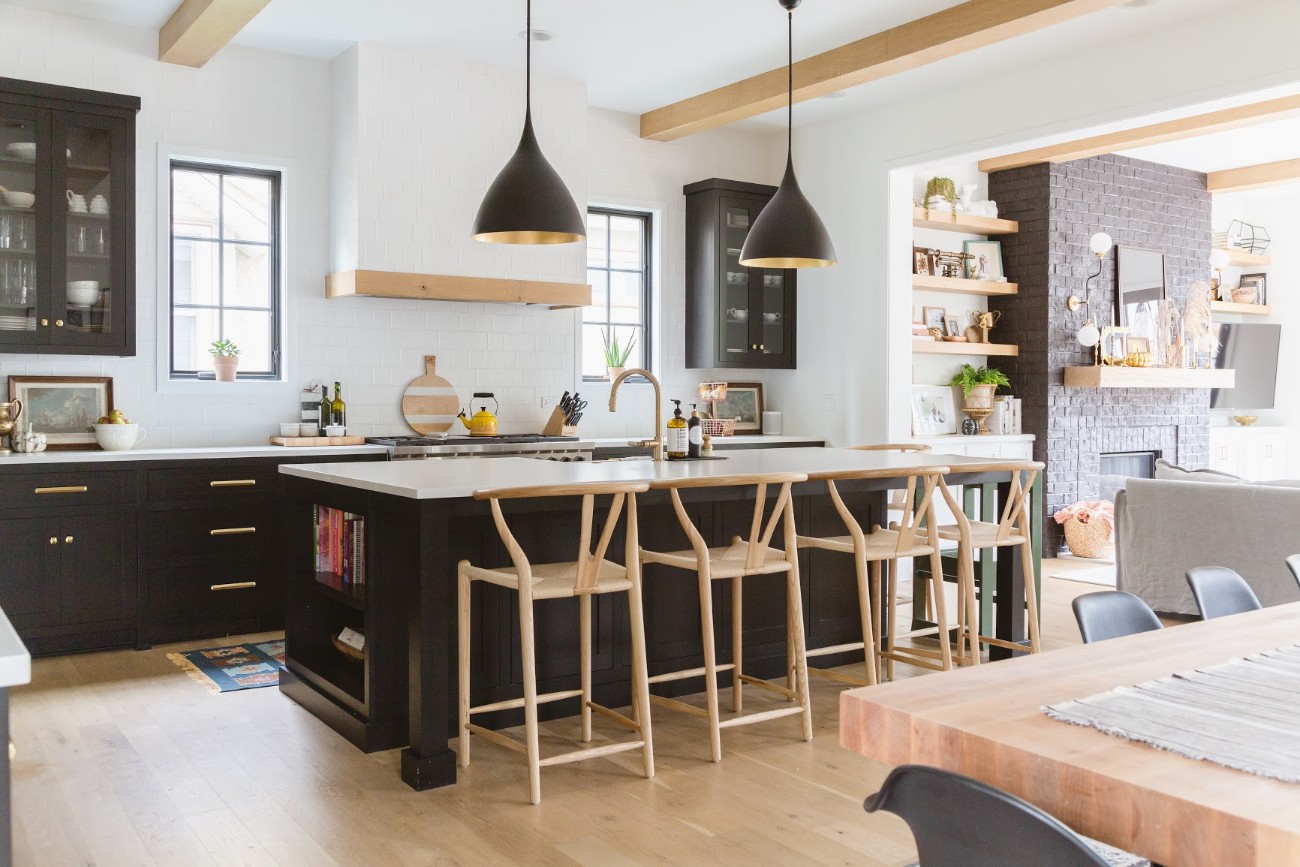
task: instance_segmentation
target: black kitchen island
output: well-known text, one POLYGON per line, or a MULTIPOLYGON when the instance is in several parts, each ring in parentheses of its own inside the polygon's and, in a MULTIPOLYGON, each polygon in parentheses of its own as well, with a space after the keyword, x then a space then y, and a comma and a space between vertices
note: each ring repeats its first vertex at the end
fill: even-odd
MULTIPOLYGON (((1009 481, 1009 462, 992 459, 810 448, 734 451, 726 461, 565 463, 521 459, 294 465, 282 466, 290 505, 287 528, 291 565, 286 622, 286 667, 280 689, 363 750, 402 748, 402 779, 418 790, 455 783, 456 763, 447 739, 456 735, 456 562, 462 558, 489 566, 509 563, 485 504, 471 498, 474 490, 508 486, 556 485, 607 480, 637 480, 797 471, 815 478, 794 488, 796 517, 801 533, 838 536, 843 529, 817 473, 870 468, 877 477, 836 484, 865 525, 885 522, 886 493, 900 477, 920 467, 948 466, 950 483, 996 491, 1009 481), (364 660, 338 647, 334 639, 345 626, 366 635, 364 660), (321 568, 324 549, 346 573, 321 568), (344 545, 331 538, 340 526, 344 545)), ((650 674, 702 665, 696 577, 690 573, 648 565, 643 579, 650 674)), ((516 605, 508 592, 477 581, 474 587, 474 705, 519 696, 516 605)), ((860 639, 856 583, 850 557, 805 550, 800 559, 808 647, 834 646, 860 639)), ((779 575, 745 581, 745 670, 759 677, 781 677, 785 668, 785 592, 779 575)), ((578 550, 578 500, 511 501, 506 507, 512 530, 534 562, 574 560, 578 550)), ((593 681, 596 701, 616 708, 629 701, 630 666, 625 602, 619 597, 600 597, 593 613, 593 681)), ((539 692, 565 688, 576 682, 578 606, 573 599, 539 603, 537 637, 539 692)), ((683 490, 688 512, 712 545, 747 532, 753 509, 753 487, 683 490)), ((647 549, 674 550, 687 546, 665 490, 638 496, 641 543, 647 549)), ((997 597, 1024 600, 1019 557, 1006 557, 997 566, 997 597)), ((1024 606, 998 606, 997 636, 1023 640, 1024 606)), ((717 626, 729 629, 730 592, 714 587, 717 626)), ((483 716, 483 724, 496 728, 519 724, 519 710, 483 716)), ((544 715, 576 715, 577 699, 544 706, 544 715)), ((702 690, 698 680, 661 685, 664 695, 702 690)), ((860 651, 819 660, 823 666, 862 660, 860 651)), ((616 538, 609 548, 615 560, 623 542, 616 538)))

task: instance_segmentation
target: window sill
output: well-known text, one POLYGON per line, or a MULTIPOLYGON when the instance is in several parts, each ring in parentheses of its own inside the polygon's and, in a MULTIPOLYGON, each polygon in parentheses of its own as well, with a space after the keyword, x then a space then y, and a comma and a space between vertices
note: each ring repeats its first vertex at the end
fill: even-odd
POLYGON ((224 394, 244 392, 264 394, 277 391, 296 392, 296 388, 283 379, 246 379, 238 378, 233 382, 219 382, 212 376, 206 377, 161 380, 157 390, 161 393, 181 393, 224 394))

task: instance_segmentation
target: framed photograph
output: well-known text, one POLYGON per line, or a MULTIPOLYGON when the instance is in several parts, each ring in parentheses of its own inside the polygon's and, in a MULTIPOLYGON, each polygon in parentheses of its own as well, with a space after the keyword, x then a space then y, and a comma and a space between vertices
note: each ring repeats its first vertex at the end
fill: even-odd
POLYGON ((49 450, 94 449, 98 447, 92 427, 101 416, 107 415, 113 407, 112 377, 59 377, 10 375, 9 380, 9 400, 21 400, 23 408, 19 423, 24 430, 29 422, 35 432, 47 434, 49 450))
POLYGON ((913 247, 914 263, 913 273, 917 275, 928 276, 932 273, 930 250, 927 248, 913 247))
POLYGON ((963 330, 960 319, 955 316, 947 316, 945 320, 946 336, 952 338, 961 337, 963 330))
POLYGON ((946 327, 946 308, 925 306, 922 310, 922 322, 927 329, 937 328, 941 331, 945 331, 946 327))
POLYGON ((1264 273, 1253 273, 1249 274, 1241 274, 1237 289, 1245 290, 1256 289, 1256 299, 1254 303, 1263 305, 1268 303, 1267 298, 1267 275, 1264 273))
POLYGON ((913 436, 924 436, 953 434, 957 432, 956 410, 953 390, 950 386, 928 385, 913 385, 911 405, 913 436))
POLYGON ((967 275, 969 279, 992 281, 1002 281, 1005 277, 1003 267, 1001 242, 996 240, 968 240, 963 242, 963 252, 972 257, 966 261, 967 275))
POLYGON ((1150 341, 1147 337, 1135 336, 1129 336, 1125 342, 1125 355, 1137 352, 1146 353, 1150 353, 1151 349, 1150 341))
POLYGON ((731 382, 727 384, 726 397, 714 402, 712 415, 716 419, 738 419, 735 428, 736 432, 761 432, 761 422, 763 406, 763 387, 761 383, 741 383, 731 382))

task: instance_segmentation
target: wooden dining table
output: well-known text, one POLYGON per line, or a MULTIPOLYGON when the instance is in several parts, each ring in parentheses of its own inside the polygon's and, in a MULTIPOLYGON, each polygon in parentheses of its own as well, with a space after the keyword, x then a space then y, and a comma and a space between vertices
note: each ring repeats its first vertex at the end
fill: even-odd
POLYGON ((1042 707, 1300 642, 1300 602, 986 665, 845 691, 841 696, 840 738, 843 747, 891 765, 923 764, 964 774, 1012 793, 1049 812, 1079 832, 1162 863, 1179 867, 1252 865, 1300 865, 1300 785, 1277 781, 1171 753, 1046 716, 1042 707))

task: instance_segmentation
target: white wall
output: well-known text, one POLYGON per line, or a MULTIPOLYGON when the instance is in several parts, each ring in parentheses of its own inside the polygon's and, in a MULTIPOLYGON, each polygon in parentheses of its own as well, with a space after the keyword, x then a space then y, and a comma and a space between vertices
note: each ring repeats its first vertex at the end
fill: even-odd
POLYGON ((1035 65, 1007 74, 955 83, 929 98, 917 97, 795 131, 795 158, 803 188, 826 222, 839 253, 839 266, 800 275, 800 370, 772 376, 772 393, 788 412, 820 415, 828 394, 838 405, 827 426, 836 443, 903 437, 909 433, 907 396, 911 370, 910 329, 911 166, 1012 149, 1052 136, 1069 137, 1081 128, 1120 122, 1263 89, 1300 83, 1300 59, 1290 35, 1300 26, 1300 5, 1288 0, 1236 0, 1231 15, 1215 14, 1187 20, 1158 32, 1115 38, 1102 47, 1058 56, 1050 66, 1035 65), (996 110, 958 113, 945 107, 989 105, 996 110), (1250 63, 1223 46, 1250 45, 1250 63))
MULTIPOLYGON (((1300 185, 1293 184, 1264 190, 1216 195, 1213 201, 1213 226, 1216 231, 1226 230, 1231 219, 1239 219, 1266 227, 1272 240, 1267 252, 1273 261, 1269 267, 1243 269, 1249 272, 1261 271, 1267 274, 1270 316, 1220 317, 1245 322, 1273 322, 1282 324, 1282 340, 1279 353, 1279 372, 1275 409, 1260 411, 1260 425, 1281 425, 1288 429, 1288 453, 1289 469, 1285 478, 1300 479, 1300 383, 1294 375, 1300 368, 1300 299, 1295 287, 1300 286, 1300 185)), ((1225 283, 1235 286, 1243 268, 1231 268, 1224 272, 1225 283)), ((1215 423, 1228 423, 1226 411, 1215 411, 1215 423)))

